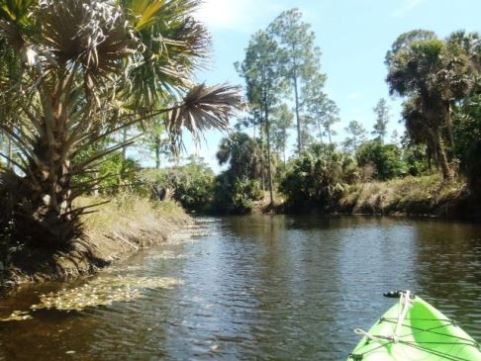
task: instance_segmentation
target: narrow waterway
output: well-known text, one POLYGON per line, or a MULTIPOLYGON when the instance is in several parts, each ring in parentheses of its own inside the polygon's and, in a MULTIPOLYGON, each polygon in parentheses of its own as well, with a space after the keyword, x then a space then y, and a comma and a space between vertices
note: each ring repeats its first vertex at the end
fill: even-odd
POLYGON ((200 220, 201 233, 190 240, 169 244, 140 253, 127 262, 88 280, 26 288, 0 301, 0 317, 6 318, 14 311, 24 311, 25 321, 0 322, 0 360, 139 360, 344 360, 359 339, 352 331, 355 327, 368 328, 393 301, 382 297, 383 292, 393 289, 412 289, 455 320, 476 339, 481 340, 481 226, 437 221, 347 217, 325 219, 317 217, 254 216, 200 220), (114 295, 105 302, 102 292, 114 295), (56 293, 63 289, 72 289, 71 293, 56 293), (47 302, 55 309, 44 309, 47 302), (53 291, 49 299, 41 296, 53 291), (69 301, 65 294, 78 299, 69 301), (43 300, 45 304, 31 308, 43 300), (96 302, 104 305, 91 308, 96 302))

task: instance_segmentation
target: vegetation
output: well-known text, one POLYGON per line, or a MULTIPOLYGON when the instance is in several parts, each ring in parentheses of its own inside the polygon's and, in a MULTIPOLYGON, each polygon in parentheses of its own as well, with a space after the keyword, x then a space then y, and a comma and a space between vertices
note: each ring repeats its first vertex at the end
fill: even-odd
MULTIPOLYGON (((62 259, 66 256, 79 273, 107 264, 105 260, 122 250, 124 241, 132 251, 144 242, 163 239, 173 228, 168 213, 177 219, 176 206, 164 212, 158 212, 167 202, 155 204, 139 197, 152 193, 140 172, 141 164, 128 156, 143 147, 152 154, 157 168, 161 166, 160 159, 167 151, 174 158, 184 146, 182 137, 185 130, 191 133, 194 142, 199 142, 201 133, 209 129, 227 129, 229 120, 234 110, 240 107, 241 97, 238 88, 226 84, 210 86, 193 82, 194 74, 206 57, 209 44, 209 35, 203 26, 192 17, 200 2, 193 0, 129 0, 113 1, 93 0, 37 1, 9 0, 0 2, 0 158, 0 198, 3 204, 0 214, 0 271, 18 268, 25 272, 56 272, 64 267, 62 259), (120 230, 109 232, 107 216, 114 205, 118 205, 116 220, 120 230), (91 231, 91 224, 101 222, 104 236, 91 231), (97 252, 101 239, 106 252, 100 257, 97 252), (129 209, 141 203, 149 203, 148 207, 129 209), (123 238, 118 235, 131 229, 133 233, 123 238), (116 201, 125 194, 129 198, 125 203, 116 201)), ((176 199, 187 207, 200 208, 206 193, 213 193, 203 184, 210 184, 213 175, 202 173, 196 178, 180 179, 176 199)))
MULTIPOLYGON (((315 45, 315 36, 297 8, 282 13, 267 29, 256 34, 247 50, 242 69, 246 83, 251 119, 260 119, 260 138, 250 138, 244 133, 243 143, 260 143, 259 158, 252 157, 247 164, 257 171, 246 174, 236 165, 229 170, 231 180, 237 175, 244 180, 259 181, 264 190, 264 173, 270 174, 274 160, 263 161, 263 137, 267 128, 268 156, 270 160, 271 129, 279 129, 274 132, 279 138, 274 149, 277 157, 285 160, 278 166, 274 177, 268 176, 270 194, 280 191, 290 209, 303 209, 314 208, 328 210, 360 183, 386 181, 410 177, 434 177, 439 170, 444 181, 440 186, 450 190, 452 184, 463 183, 462 176, 468 176, 471 194, 479 193, 481 168, 479 160, 480 148, 480 89, 478 81, 481 64, 481 38, 475 33, 457 32, 442 40, 433 31, 415 30, 399 35, 386 55, 387 77, 390 93, 404 98, 402 117, 406 129, 401 143, 395 129, 389 143, 390 109, 387 99, 381 98, 374 108, 373 126, 369 133, 361 122, 352 120, 345 129, 346 137, 341 143, 342 151, 333 139, 336 132, 333 126, 338 120, 337 107, 322 90, 326 77, 320 71, 320 51, 315 45), (297 147, 288 162, 285 148, 290 134, 289 127, 294 117, 297 136, 297 147), (269 49, 268 56, 277 53, 270 63, 271 72, 265 72, 266 62, 250 62, 248 68, 246 61, 252 58, 259 60, 264 49, 269 49), (251 74, 255 74, 268 81, 271 86, 255 88, 251 74), (262 115, 261 102, 266 102, 268 112, 262 115), (259 41, 259 36, 269 40, 269 46, 259 41), (270 115, 274 122, 266 121, 270 115), (275 59, 282 59, 281 65, 275 59), (283 125, 278 128, 276 121, 283 125)), ((405 181, 422 187, 424 182, 405 181)), ((247 121, 240 128, 254 125, 247 121)))
POLYGON ((208 128, 226 128, 231 111, 240 101, 237 89, 229 86, 192 85, 191 77, 204 56, 208 40, 207 32, 191 15, 198 3, 190 0, 152 1, 130 0, 111 2, 97 0, 31 1, 12 0, 3 2, 0 8, 0 53, 2 66, 0 70, 0 90, 4 104, 10 104, 3 112, 0 126, 4 134, 15 146, 15 154, 1 154, 14 166, 2 172, 0 193, 5 205, 2 211, 2 228, 13 222, 13 238, 33 247, 58 249, 68 248, 72 241, 82 234, 80 216, 87 208, 73 207, 77 196, 96 190, 98 166, 104 157, 132 143, 131 139, 113 143, 106 147, 95 147, 100 142, 105 142, 109 136, 139 122, 164 115, 164 124, 174 146, 181 146, 182 128, 187 128, 194 136, 208 128), (74 177, 87 174, 95 175, 75 184, 74 177), (93 153, 85 159, 78 157, 79 153, 93 149, 93 153))
POLYGON ((186 210, 193 213, 206 212, 210 211, 213 199, 214 173, 205 164, 192 160, 187 165, 157 170, 145 170, 143 173, 143 187, 149 191, 153 198, 159 200, 172 199, 178 202, 186 210))
POLYGON ((90 215, 97 204, 107 202, 128 208, 118 197, 143 197, 153 208, 171 205, 170 198, 192 213, 248 213, 260 203, 272 211, 276 202, 275 195, 284 200, 288 210, 364 210, 370 208, 389 212, 416 204, 424 213, 458 197, 481 195, 481 89, 479 82, 481 63, 481 36, 459 30, 443 40, 430 30, 415 30, 399 35, 385 56, 390 94, 402 98, 402 121, 405 127, 401 142, 391 119, 389 101, 382 97, 374 106, 370 124, 353 119, 339 132, 339 109, 324 90, 327 77, 321 70, 321 50, 317 47, 315 34, 298 9, 285 10, 265 28, 254 33, 236 70, 245 82, 245 117, 222 139, 216 156, 222 170, 217 175, 199 158, 181 159, 184 132, 191 132, 194 144, 207 129, 227 129, 234 110, 242 107, 239 88, 227 85, 194 84, 195 74, 206 57, 210 39, 206 29, 192 16, 200 2, 196 0, 41 0, 0 0, 0 198, 4 204, 0 212, 0 269, 25 250, 68 251, 87 238, 89 224, 105 221, 109 207, 104 206, 102 215, 90 215), (378 195, 374 204, 368 193, 378 195))

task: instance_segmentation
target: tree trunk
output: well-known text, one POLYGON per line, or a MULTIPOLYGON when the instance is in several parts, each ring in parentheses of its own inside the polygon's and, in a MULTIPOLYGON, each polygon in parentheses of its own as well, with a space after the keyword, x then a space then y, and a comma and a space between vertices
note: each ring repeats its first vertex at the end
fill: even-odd
POLYGON ((439 156, 439 161, 444 181, 450 181, 454 178, 451 170, 449 166, 449 163, 445 147, 441 129, 437 128, 439 129, 433 130, 433 141, 437 148, 438 158, 439 156))
POLYGON ((295 105, 295 110, 297 126, 298 150, 298 155, 300 155, 302 151, 303 147, 302 140, 301 131, 300 110, 298 88, 298 82, 297 73, 295 69, 294 70, 293 81, 294 85, 295 105))
POLYGON ((268 179, 269 187, 270 201, 270 205, 273 205, 274 202, 273 189, 272 171, 271 156, 270 134, 269 113, 268 107, 266 105, 265 109, 265 113, 266 133, 267 142, 268 164, 268 179))
POLYGON ((450 105, 449 102, 446 106, 446 122, 447 126, 449 143, 450 147, 454 147, 454 136, 452 119, 450 109, 450 105))
POLYGON ((265 182, 265 161, 264 140, 264 131, 265 125, 263 120, 259 125, 260 144, 261 148, 261 187, 263 191, 264 191, 266 187, 265 182))
POLYGON ((79 217, 81 210, 73 210, 72 203, 74 198, 71 181, 71 164, 64 154, 62 141, 65 137, 56 135, 54 144, 47 144, 40 138, 36 153, 37 161, 29 165, 29 174, 19 180, 17 212, 19 217, 18 230, 18 237, 32 246, 44 248, 61 249, 68 246, 72 240, 80 234, 80 226, 79 217))
MULTIPOLYGON (((128 135, 127 133, 127 129, 125 126, 122 131, 122 143, 126 144, 128 135)), ((125 163, 126 160, 127 152, 127 147, 125 144, 122 148, 122 159, 125 163)))
POLYGON ((155 140, 155 167, 156 169, 160 169, 160 160, 161 144, 161 140, 159 135, 156 135, 155 140))

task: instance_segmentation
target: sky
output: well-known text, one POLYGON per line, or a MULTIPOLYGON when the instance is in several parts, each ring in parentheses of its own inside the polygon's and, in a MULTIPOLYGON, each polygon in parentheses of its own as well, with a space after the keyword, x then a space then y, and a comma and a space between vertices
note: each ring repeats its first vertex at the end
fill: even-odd
MULTIPOLYGON (((316 36, 316 43, 322 51, 322 70, 327 76, 325 90, 329 97, 334 100, 340 109, 341 122, 335 126, 339 134, 336 140, 340 142, 345 134, 343 130, 351 120, 357 120, 363 123, 366 129, 371 130, 375 119, 373 108, 381 97, 388 99, 391 109, 390 131, 396 129, 402 133, 403 129, 400 119, 400 100, 389 97, 388 89, 385 79, 387 72, 384 62, 385 54, 395 39, 403 32, 420 28, 434 31, 441 37, 445 37, 454 31, 462 29, 481 32, 481 0, 206 0, 196 17, 208 27, 212 37, 211 57, 207 65, 207 69, 198 73, 197 81, 211 84, 228 82, 232 84, 244 85, 232 65, 237 61, 242 61, 251 35, 260 29, 265 29, 270 22, 285 9, 298 8, 303 12, 305 21, 311 24, 316 36)), ((206 142, 196 152, 207 161, 217 173, 220 169, 214 157, 219 143, 224 134, 217 131, 209 131, 206 136, 206 142)), ((187 142, 191 151, 195 148, 187 142)))

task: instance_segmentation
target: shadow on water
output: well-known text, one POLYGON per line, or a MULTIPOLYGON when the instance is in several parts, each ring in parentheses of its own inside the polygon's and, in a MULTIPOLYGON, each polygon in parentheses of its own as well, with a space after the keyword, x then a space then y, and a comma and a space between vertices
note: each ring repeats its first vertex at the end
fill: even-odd
POLYGON ((108 284, 109 277, 124 277, 129 280, 165 277, 183 281, 178 286, 170 288, 143 287, 138 285, 139 298, 128 302, 114 302, 110 305, 92 308, 79 312, 64 312, 49 310, 33 312, 31 320, 0 323, 0 360, 295 360, 343 360, 359 339, 351 332, 354 327, 368 328, 392 302, 380 296, 387 290, 410 288, 426 298, 455 319, 476 338, 481 339, 481 227, 477 225, 426 220, 413 220, 385 218, 347 217, 324 218, 317 216, 300 217, 278 216, 247 216, 199 220, 206 232, 195 240, 166 245, 140 253, 121 266, 90 280, 28 288, 0 301, 0 317, 6 317, 14 310, 27 310, 33 304, 38 303, 41 294, 65 288, 81 288, 86 283, 108 284))

